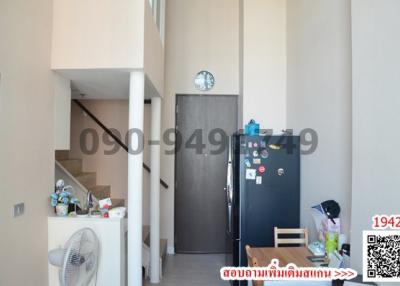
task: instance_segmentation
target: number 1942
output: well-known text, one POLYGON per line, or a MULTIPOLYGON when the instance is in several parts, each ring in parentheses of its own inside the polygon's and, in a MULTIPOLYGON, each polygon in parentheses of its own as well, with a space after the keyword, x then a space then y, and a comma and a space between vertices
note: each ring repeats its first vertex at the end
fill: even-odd
POLYGON ((380 230, 389 228, 392 229, 400 229, 400 215, 376 215, 372 217, 373 223, 372 228, 374 229, 378 229, 380 230))

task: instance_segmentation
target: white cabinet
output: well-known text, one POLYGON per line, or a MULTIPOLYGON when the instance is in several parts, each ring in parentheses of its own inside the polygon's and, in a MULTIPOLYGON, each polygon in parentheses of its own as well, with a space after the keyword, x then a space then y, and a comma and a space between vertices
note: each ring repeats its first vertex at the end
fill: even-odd
MULTIPOLYGON (((107 219, 103 218, 82 218, 60 217, 48 217, 48 250, 56 249, 64 246, 73 233, 83 228, 91 228, 96 234, 99 240, 100 246, 99 264, 98 268, 96 285, 93 278, 89 286, 125 286, 126 278, 126 246, 127 224, 127 219, 111 218, 107 219)), ((59 286, 58 268, 49 263, 49 285, 54 286, 59 286)))

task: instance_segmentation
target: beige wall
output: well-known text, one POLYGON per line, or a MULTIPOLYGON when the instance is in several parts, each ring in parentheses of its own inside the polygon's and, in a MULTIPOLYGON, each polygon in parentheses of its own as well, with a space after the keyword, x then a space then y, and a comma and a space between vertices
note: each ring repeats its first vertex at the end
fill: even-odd
POLYGON ((70 119, 71 111, 71 81, 66 79, 54 72, 53 74, 54 82, 54 98, 55 104, 54 108, 55 128, 55 141, 54 146, 55 150, 70 150, 70 127, 71 117, 70 119))
POLYGON ((52 192, 54 179, 54 92, 50 68, 51 22, 52 0, 14 0, 12 1, 0 1, 0 74, 0 128, 1 132, 0 149, 0 195, 1 199, 0 216, 1 233, 0 238, 0 285, 14 286, 31 285, 47 285, 47 217, 50 211, 48 195, 52 192), (12 218, 13 205, 19 202, 25 202, 25 214, 17 218, 12 218))
MULTIPOLYGON (((127 189, 128 179, 127 175, 128 159, 128 153, 121 147, 118 152, 112 155, 105 155, 104 151, 109 151, 114 147, 104 144, 102 137, 104 132, 89 116, 85 116, 79 107, 74 103, 72 103, 71 110, 71 158, 83 158, 83 171, 88 172, 97 172, 97 185, 111 185, 111 198, 123 198, 127 204, 127 189), (80 138, 82 131, 87 128, 91 128, 95 129, 99 137, 99 148, 95 154, 89 155, 83 153, 80 146, 80 138)), ((129 109, 127 100, 82 100, 82 103, 107 127, 116 129, 121 133, 123 142, 125 142, 125 137, 128 130, 128 121, 129 109)), ((149 188, 150 178, 149 173, 143 170, 143 224, 149 225, 149 188)), ((147 130, 150 130, 150 119, 151 105, 145 105, 144 120, 145 142, 148 142, 148 134, 147 130)), ((150 161, 148 146, 146 143, 144 153, 144 161, 149 167, 150 161)), ((90 135, 87 135, 87 145, 90 149, 92 143, 90 135)))
POLYGON ((342 229, 344 233, 349 234, 350 225, 351 189, 351 143, 351 49, 350 2, 346 0, 287 0, 288 22, 287 36, 288 40, 288 73, 287 116, 288 128, 293 128, 297 134, 304 128, 313 128, 318 134, 318 149, 311 155, 301 156, 301 225, 311 228, 313 234, 315 229, 308 207, 328 199, 336 199, 341 206, 342 229))
POLYGON ((243 41, 242 45, 243 51, 242 59, 243 63, 243 123, 246 124, 250 119, 254 119, 261 124, 261 128, 271 128, 278 131, 286 128, 286 0, 243 0, 242 32, 243 41))
POLYGON ((100 0, 54 0, 52 54, 52 68, 57 69, 92 68, 143 68, 144 36, 144 5, 146 0, 100 0))
MULTIPOLYGON (((362 231, 371 229, 372 222, 371 217, 376 214, 398 214, 400 197, 400 167, 399 162, 400 156, 396 149, 400 138, 398 130, 400 102, 399 94, 400 92, 398 67, 400 66, 400 40, 398 36, 400 2, 396 0, 352 0, 352 7, 353 96, 353 182, 352 205, 352 235, 351 239, 352 247, 351 266, 360 272, 362 268, 362 252, 361 247, 362 231)), ((381 285, 390 285, 385 282, 381 285)))
POLYGON ((145 20, 144 33, 144 69, 157 91, 159 95, 164 96, 164 48, 159 31, 158 31, 150 5, 148 0, 145 0, 145 15, 144 22, 145 20))
MULTIPOLYGON (((166 64, 165 97, 163 101, 162 120, 162 130, 175 127, 175 94, 180 93, 201 93, 194 88, 193 80, 197 72, 204 69, 208 70, 214 74, 216 81, 214 89, 207 93, 216 94, 239 94, 239 0, 167 0, 166 27, 166 64)), ((161 191, 161 237, 168 237, 168 249, 172 253, 174 244, 174 156, 164 154, 165 149, 169 150, 170 146, 162 146, 161 176, 171 187, 166 191, 161 191)))

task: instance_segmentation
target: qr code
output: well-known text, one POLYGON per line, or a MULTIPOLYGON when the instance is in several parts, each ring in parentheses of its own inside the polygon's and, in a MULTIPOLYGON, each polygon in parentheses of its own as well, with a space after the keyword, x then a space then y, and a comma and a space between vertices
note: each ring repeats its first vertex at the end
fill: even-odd
POLYGON ((363 231, 363 275, 364 281, 377 282, 400 282, 400 231, 363 231))

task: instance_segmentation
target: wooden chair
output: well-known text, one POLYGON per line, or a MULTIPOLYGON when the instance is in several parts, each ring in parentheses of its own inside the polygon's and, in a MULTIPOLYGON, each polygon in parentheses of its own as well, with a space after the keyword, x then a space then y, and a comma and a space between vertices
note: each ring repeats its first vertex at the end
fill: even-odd
MULTIPOLYGON (((259 265, 256 257, 252 256, 251 249, 252 248, 248 245, 245 246, 247 256, 248 264, 249 267, 258 267, 259 265)), ((252 281, 253 285, 256 286, 263 286, 263 281, 252 281)))
POLYGON ((296 245, 308 246, 308 230, 306 229, 280 229, 276 227, 274 227, 274 239, 275 247, 279 247, 280 244, 291 245, 295 244, 296 245), (293 238, 279 238, 280 234, 289 235, 299 235, 303 237, 297 238, 299 237, 293 238))

